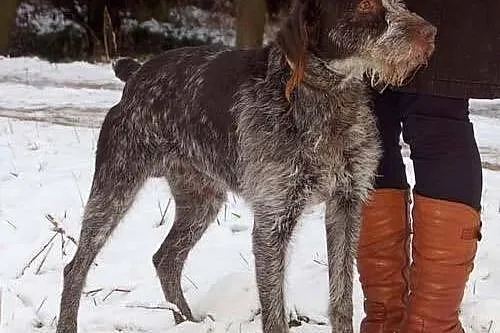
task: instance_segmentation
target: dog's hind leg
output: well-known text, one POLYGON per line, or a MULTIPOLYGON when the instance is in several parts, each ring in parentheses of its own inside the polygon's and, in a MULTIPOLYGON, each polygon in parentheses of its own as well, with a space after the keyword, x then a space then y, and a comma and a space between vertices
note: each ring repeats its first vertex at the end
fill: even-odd
POLYGON ((141 187, 146 177, 142 174, 135 174, 127 167, 118 169, 114 163, 106 163, 102 165, 97 165, 92 187, 88 202, 85 209, 78 246, 72 261, 64 268, 64 283, 60 307, 60 314, 56 333, 77 333, 77 317, 81 294, 87 274, 98 253, 105 243, 125 213, 131 205, 136 194, 141 187))
POLYGON ((352 299, 353 277, 353 266, 357 245, 360 223, 361 199, 349 194, 339 193, 326 203, 326 218, 325 216, 329 273, 329 318, 332 329, 332 333, 353 333, 352 319, 353 313, 352 299))
POLYGON ((182 173, 170 174, 167 178, 176 206, 175 217, 172 227, 163 243, 153 257, 153 263, 156 269, 166 300, 176 305, 183 315, 174 312, 174 321, 178 324, 185 320, 193 320, 192 314, 182 292, 181 285, 182 270, 188 254, 202 236, 208 227, 216 218, 218 212, 226 199, 226 189, 209 178, 194 170, 184 171, 182 173))

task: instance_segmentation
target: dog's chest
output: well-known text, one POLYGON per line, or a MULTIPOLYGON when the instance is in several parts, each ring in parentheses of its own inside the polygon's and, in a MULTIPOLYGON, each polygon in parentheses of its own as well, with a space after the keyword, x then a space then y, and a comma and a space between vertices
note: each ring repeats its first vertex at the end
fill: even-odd
POLYGON ((311 168, 317 176, 316 190, 321 197, 328 196, 337 191, 349 190, 353 185, 353 180, 359 177, 359 173, 364 172, 359 166, 367 163, 367 159, 372 155, 377 146, 372 134, 376 132, 371 113, 365 105, 353 104, 343 108, 335 105, 325 110, 322 118, 316 124, 312 125, 305 138, 307 157, 311 164, 311 168))

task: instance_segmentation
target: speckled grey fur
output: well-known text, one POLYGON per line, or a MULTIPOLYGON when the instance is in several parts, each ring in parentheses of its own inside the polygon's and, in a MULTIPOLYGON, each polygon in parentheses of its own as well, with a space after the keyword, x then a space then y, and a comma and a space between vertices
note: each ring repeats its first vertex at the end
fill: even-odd
MULTIPOLYGON (((76 333, 79 302, 85 279, 92 262, 132 203, 137 192, 148 177, 166 177, 176 204, 175 222, 153 260, 166 300, 176 304, 188 321, 193 319, 181 289, 180 279, 184 261, 224 203, 228 189, 238 193, 251 204, 254 213, 253 246, 264 333, 288 333, 283 286, 287 246, 296 224, 306 206, 326 201, 326 226, 330 289, 329 312, 332 332, 352 332, 352 298, 353 260, 357 243, 361 206, 371 188, 380 153, 375 119, 370 109, 370 92, 365 77, 374 85, 398 84, 426 61, 433 49, 433 28, 421 18, 408 12, 399 0, 339 0, 337 10, 331 0, 303 0, 296 2, 277 42, 264 48, 251 50, 229 50, 216 46, 178 49, 164 53, 140 67, 128 60, 114 67, 118 75, 127 80, 121 101, 110 110, 102 126, 97 151, 95 172, 91 192, 85 211, 78 249, 72 261, 64 270, 64 284, 57 333, 76 333), (292 68, 300 67, 294 49, 300 54, 301 45, 307 45, 303 79, 293 90, 289 101, 284 94, 292 68)), ((180 314, 175 314, 176 323, 184 319, 180 314)))

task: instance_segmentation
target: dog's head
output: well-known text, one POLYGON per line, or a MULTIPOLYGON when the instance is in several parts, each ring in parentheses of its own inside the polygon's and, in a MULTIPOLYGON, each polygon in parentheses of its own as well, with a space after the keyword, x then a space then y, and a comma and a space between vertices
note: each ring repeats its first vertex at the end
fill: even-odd
POLYGON ((312 55, 325 63, 326 67, 347 77, 362 78, 365 74, 369 77, 373 86, 388 85, 400 86, 418 70, 421 66, 425 66, 434 49, 434 43, 436 28, 417 14, 410 12, 401 0, 296 0, 289 16, 279 33, 277 40, 294 72, 287 87, 287 95, 303 78, 307 58, 312 55))

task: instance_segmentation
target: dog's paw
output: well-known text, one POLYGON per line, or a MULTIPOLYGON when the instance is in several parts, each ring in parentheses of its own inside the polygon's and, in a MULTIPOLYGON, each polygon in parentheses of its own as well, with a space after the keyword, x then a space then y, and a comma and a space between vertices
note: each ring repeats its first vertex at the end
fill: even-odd
POLYGON ((353 333, 353 330, 352 317, 344 316, 346 315, 336 314, 331 319, 331 332, 334 333, 353 333))
POLYGON ((77 333, 77 326, 75 325, 63 325, 59 324, 57 327, 56 333, 77 333))

